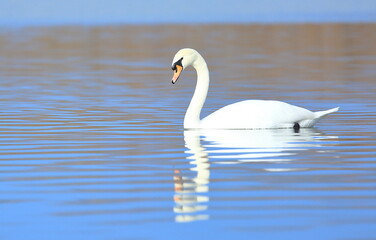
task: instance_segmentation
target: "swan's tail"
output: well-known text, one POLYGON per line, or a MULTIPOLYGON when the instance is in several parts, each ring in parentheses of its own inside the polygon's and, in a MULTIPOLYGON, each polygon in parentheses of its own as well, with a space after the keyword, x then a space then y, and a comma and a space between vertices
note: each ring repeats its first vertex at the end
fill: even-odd
POLYGON ((314 112, 314 118, 312 119, 307 119, 300 122, 299 121, 300 127, 307 128, 312 127, 323 117, 331 113, 335 112, 339 110, 339 107, 335 108, 323 111, 314 112))
POLYGON ((339 110, 339 107, 334 108, 328 110, 315 112, 314 111, 315 119, 317 119, 317 120, 331 113, 336 112, 339 110))

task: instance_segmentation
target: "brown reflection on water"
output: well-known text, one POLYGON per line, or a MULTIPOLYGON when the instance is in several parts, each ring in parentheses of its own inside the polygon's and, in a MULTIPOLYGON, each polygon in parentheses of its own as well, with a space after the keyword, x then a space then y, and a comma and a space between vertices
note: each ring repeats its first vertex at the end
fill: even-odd
MULTIPOLYGON (((108 57, 112 59, 137 59, 141 61, 163 57, 169 60, 176 50, 185 46, 196 48, 203 53, 206 58, 218 57, 223 58, 230 58, 243 55, 244 51, 256 54, 271 55, 277 57, 282 54, 287 57, 293 55, 320 57, 324 61, 331 57, 353 57, 354 64, 361 61, 358 56, 372 56, 376 51, 374 43, 375 37, 374 24, 328 24, 318 25, 304 24, 302 25, 215 25, 193 26, 186 25, 138 26, 70 27, 32 27, 17 29, 3 29, 0 33, 0 49, 2 53, 2 57, 10 63, 13 59, 41 59, 46 58, 61 59, 78 57, 82 59, 90 60, 108 57)), ((338 64, 334 69, 341 68, 342 64, 338 64)), ((318 66, 326 67, 326 63, 318 66)), ((101 65, 93 65, 94 69, 101 65)), ((261 59, 253 59, 257 62, 261 59)))
MULTIPOLYGON (((288 88, 294 84, 301 90, 318 92, 315 97, 322 100, 335 98, 332 92, 343 93, 354 90, 343 88, 344 84, 356 82, 363 84, 373 83, 372 67, 376 62, 373 56, 376 54, 376 36, 374 24, 326 24, 322 25, 304 24, 301 25, 210 25, 196 26, 174 25, 148 26, 120 26, 86 27, 65 26, 59 27, 32 27, 16 29, 3 29, 0 33, 0 70, 3 74, 3 84, 20 86, 37 85, 44 90, 58 86, 77 85, 79 90, 73 94, 81 96, 91 89, 98 90, 104 84, 121 87, 125 86, 138 91, 162 86, 165 93, 170 95, 171 88, 167 90, 163 79, 169 80, 169 68, 172 55, 181 47, 192 47, 198 49, 207 60, 214 80, 212 86, 224 89, 227 98, 241 90, 245 82, 275 88, 281 85, 288 88), (316 84, 314 89, 305 86, 306 81, 314 81, 316 84), (108 83, 109 79, 103 79, 104 74, 109 74, 116 79, 108 83), (78 79, 76 77, 87 77, 91 80, 78 79), (40 78, 49 75, 53 77, 40 78), (18 77, 13 80, 8 77, 18 77), (318 83, 332 83, 319 85, 318 83), (68 73, 75 74, 70 77, 68 73)), ((256 98, 270 98, 258 94, 256 90, 247 90, 256 98)), ((190 72, 186 72, 184 76, 192 76, 190 72)), ((144 97, 137 94, 133 97, 144 97)), ((278 95, 273 98, 283 97, 278 95)))

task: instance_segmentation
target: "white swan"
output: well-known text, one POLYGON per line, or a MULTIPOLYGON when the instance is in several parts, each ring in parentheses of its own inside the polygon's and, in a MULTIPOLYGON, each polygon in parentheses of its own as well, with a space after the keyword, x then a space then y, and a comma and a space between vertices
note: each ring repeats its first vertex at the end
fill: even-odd
POLYGON ((186 113, 184 120, 184 128, 189 129, 209 128, 220 129, 261 129, 284 128, 293 128, 296 130, 300 128, 306 128, 311 127, 324 116, 330 113, 338 111, 338 107, 326 111, 312 112, 306 109, 278 101, 266 100, 247 100, 228 105, 223 107, 201 120, 200 119, 200 114, 207 95, 209 84, 209 72, 205 60, 195 49, 185 48, 178 51, 174 57, 172 64, 172 69, 174 73, 172 80, 173 85, 177 81, 182 71, 187 67, 191 65, 197 70, 197 82, 194 94, 186 113))

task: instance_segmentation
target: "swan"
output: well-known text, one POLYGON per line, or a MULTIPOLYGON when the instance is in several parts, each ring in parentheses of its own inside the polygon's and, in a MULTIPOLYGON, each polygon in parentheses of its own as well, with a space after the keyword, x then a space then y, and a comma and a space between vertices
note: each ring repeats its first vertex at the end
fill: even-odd
POLYGON ((209 86, 209 71, 206 63, 204 59, 196 50, 189 48, 185 48, 178 51, 175 55, 172 62, 172 68, 173 72, 172 84, 176 83, 183 70, 191 65, 197 71, 197 81, 195 90, 184 119, 184 129, 263 129, 292 128, 297 131, 301 128, 311 128, 319 120, 328 114, 338 111, 339 107, 323 111, 313 112, 309 110, 283 102, 272 100, 245 100, 228 105, 221 108, 200 120, 200 113, 206 99, 209 86))

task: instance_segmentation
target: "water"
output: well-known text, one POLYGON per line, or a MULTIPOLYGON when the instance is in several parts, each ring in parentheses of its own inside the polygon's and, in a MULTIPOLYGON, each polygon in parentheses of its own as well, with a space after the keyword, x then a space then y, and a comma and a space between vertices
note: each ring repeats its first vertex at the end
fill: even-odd
POLYGON ((376 37, 373 24, 325 25, 263 25, 139 26, 12 28, 0 30, 0 210, 0 239, 7 239, 201 239, 206 236, 212 239, 376 239, 376 96, 376 37), (175 85, 170 84, 172 56, 182 47, 197 48, 207 60, 211 73, 211 85, 203 116, 224 105, 244 99, 272 99, 284 101, 313 110, 322 110, 340 106, 340 111, 324 119, 313 129, 304 129, 297 134, 290 130, 248 131, 184 131, 182 124, 185 111, 193 92, 195 81, 195 73, 187 69, 175 85))

